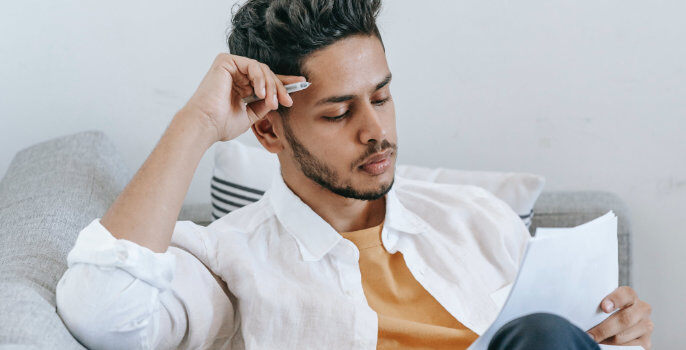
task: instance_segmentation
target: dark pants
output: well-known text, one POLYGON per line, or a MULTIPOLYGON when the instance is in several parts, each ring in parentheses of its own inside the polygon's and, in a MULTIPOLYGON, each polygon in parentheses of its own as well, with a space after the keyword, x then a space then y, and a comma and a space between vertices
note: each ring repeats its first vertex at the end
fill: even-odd
POLYGON ((533 313, 510 321, 498 330, 492 339, 487 350, 520 350, 524 349, 531 350, 545 349, 566 350, 572 350, 589 349, 600 350, 599 345, 585 332, 564 318, 550 313, 533 313))

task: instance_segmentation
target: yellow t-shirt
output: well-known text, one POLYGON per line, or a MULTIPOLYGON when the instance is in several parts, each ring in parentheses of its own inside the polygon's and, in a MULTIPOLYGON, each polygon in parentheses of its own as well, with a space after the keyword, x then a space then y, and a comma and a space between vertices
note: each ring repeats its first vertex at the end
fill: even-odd
POLYGON ((378 315, 378 334, 377 349, 466 349, 479 336, 458 321, 419 284, 408 269, 400 252, 389 254, 383 246, 381 240, 383 221, 380 225, 362 230, 340 233, 345 238, 353 242, 358 248, 360 252, 359 264, 362 278, 362 286, 369 305, 378 315))

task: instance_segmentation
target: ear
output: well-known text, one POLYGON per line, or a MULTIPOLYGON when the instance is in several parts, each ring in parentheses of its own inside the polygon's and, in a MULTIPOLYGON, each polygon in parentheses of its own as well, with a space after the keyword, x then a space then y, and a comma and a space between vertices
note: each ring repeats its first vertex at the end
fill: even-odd
POLYGON ((281 125, 276 124, 282 122, 281 117, 278 111, 270 111, 263 118, 252 124, 251 128, 256 137, 266 150, 272 153, 278 153, 284 149, 284 145, 281 143, 285 140, 277 132, 277 130, 281 130, 281 125))

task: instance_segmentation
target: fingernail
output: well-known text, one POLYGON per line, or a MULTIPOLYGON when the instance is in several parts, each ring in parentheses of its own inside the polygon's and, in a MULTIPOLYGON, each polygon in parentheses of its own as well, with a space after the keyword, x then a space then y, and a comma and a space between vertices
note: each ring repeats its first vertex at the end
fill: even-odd
POLYGON ((264 86, 261 90, 261 95, 266 97, 266 90, 264 86))
POLYGON ((605 300, 603 303, 604 306, 603 307, 605 311, 605 312, 609 312, 613 310, 614 306, 613 302, 610 300, 605 300))
POLYGON ((278 107, 278 100, 276 95, 273 95, 273 100, 275 105, 278 107))

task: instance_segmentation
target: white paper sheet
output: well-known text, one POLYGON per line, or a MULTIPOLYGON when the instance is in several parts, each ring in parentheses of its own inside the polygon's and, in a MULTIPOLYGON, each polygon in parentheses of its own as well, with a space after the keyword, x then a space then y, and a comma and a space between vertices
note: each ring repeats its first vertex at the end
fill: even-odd
MULTIPOLYGON (((600 323, 611 314, 604 313, 599 307, 601 300, 618 287, 617 217, 611 211, 594 220, 572 228, 538 228, 534 237, 529 241, 516 279, 510 290, 504 305, 494 323, 470 346, 468 350, 486 350, 493 335, 506 323, 518 317, 537 312, 546 312, 560 315, 585 331, 600 323)), ((605 349, 644 349, 639 346, 600 346, 605 349)))

